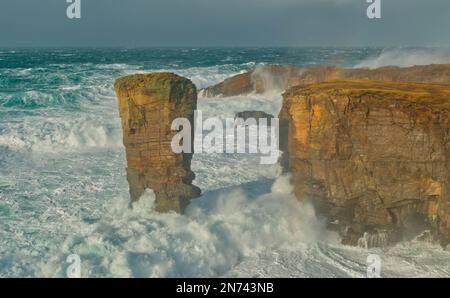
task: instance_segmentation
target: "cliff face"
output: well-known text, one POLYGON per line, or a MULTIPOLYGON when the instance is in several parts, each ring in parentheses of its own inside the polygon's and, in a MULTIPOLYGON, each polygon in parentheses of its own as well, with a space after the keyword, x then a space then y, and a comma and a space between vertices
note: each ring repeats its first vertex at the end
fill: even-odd
POLYGON ((268 90, 286 90, 293 87, 336 80, 351 79, 362 79, 380 81, 393 81, 406 82, 429 83, 450 83, 450 64, 438 65, 417 66, 405 68, 393 67, 385 67, 373 70, 369 69, 344 69, 333 67, 322 67, 308 68, 296 66, 269 66, 261 67, 249 72, 232 77, 216 85, 202 90, 202 95, 206 97, 221 96, 231 96, 248 94, 254 92, 259 93, 263 93, 268 90))
POLYGON ((370 245, 376 245, 377 234, 394 241, 414 234, 428 227, 446 244, 450 238, 450 144, 449 140, 450 85, 442 85, 359 81, 342 81, 310 85, 302 88, 293 88, 284 95, 284 104, 280 114, 281 130, 281 149, 285 152, 282 162, 285 170, 292 173, 296 196, 300 199, 310 199, 321 213, 327 215, 330 225, 339 230, 345 243, 354 244, 367 232, 365 239, 372 239, 370 245))
POLYGON ((140 74, 120 78, 116 81, 115 86, 119 101, 119 108, 123 129, 123 141, 126 148, 126 154, 128 165, 127 174, 132 202, 137 201, 143 193, 146 188, 152 189, 156 196, 156 210, 162 212, 174 211, 182 213, 189 200, 200 195, 200 190, 191 184, 195 176, 190 169, 192 154, 174 154, 171 147, 172 138, 177 133, 171 130, 171 125, 173 120, 180 117, 188 118, 193 124, 194 112, 197 105, 197 94, 196 87, 189 80, 170 73, 155 73, 153 74, 140 74))

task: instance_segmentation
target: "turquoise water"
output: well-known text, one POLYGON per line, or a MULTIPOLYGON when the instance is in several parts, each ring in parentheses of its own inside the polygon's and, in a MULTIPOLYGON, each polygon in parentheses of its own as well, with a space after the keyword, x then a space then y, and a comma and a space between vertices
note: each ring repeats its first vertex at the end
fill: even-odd
MULTIPOLYGON (((336 65, 347 67, 392 64, 405 66, 414 61, 450 61, 448 54, 416 50, 398 53, 380 49, 282 48, 265 49, 213 48, 205 49, 182 48, 168 49, 0 49, 0 276, 65 276, 66 256, 75 252, 81 256, 83 276, 259 276, 270 276, 270 272, 280 276, 360 276, 364 273, 365 251, 343 247, 316 235, 325 235, 321 222, 310 208, 294 201, 276 166, 260 168, 257 156, 196 156, 192 165, 197 175, 196 183, 206 195, 194 202, 184 217, 176 215, 159 215, 153 212, 151 193, 135 210, 128 210, 128 192, 125 174, 126 163, 113 83, 117 77, 137 72, 172 71, 189 78, 200 88, 217 83, 230 76, 263 64, 336 65), (311 265, 307 261, 309 255, 324 262, 311 265)), ((385 253, 388 260, 401 258, 406 255, 424 261, 424 266, 407 261, 399 272, 393 264, 387 274, 392 276, 409 274, 446 276, 450 272, 448 255, 431 245, 421 251, 399 247, 385 253)), ((222 99, 199 99, 199 107, 208 115, 222 113, 233 116, 235 112, 254 108, 277 114, 281 103, 281 96, 272 94, 222 99)))

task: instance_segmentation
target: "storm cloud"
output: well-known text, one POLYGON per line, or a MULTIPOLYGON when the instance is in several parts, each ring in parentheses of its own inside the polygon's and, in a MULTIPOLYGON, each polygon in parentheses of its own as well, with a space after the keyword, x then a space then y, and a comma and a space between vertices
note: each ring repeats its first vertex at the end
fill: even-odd
POLYGON ((382 18, 378 20, 369 20, 366 15, 367 4, 365 0, 125 0, 81 0, 82 16, 81 20, 71 20, 66 17, 67 0, 1 0, 0 5, 0 47, 86 46, 154 47, 161 46, 419 46, 450 46, 450 0, 382 0, 382 18))

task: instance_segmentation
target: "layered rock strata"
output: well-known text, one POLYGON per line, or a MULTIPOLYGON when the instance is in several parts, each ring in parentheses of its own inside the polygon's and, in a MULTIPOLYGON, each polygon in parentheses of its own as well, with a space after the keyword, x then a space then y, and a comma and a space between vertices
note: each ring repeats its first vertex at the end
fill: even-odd
POLYGON ((450 237, 450 144, 449 139, 450 85, 358 81, 342 81, 316 84, 292 89, 285 93, 283 106, 280 114, 281 130, 281 149, 285 152, 282 162, 284 169, 292 174, 296 197, 311 200, 319 212, 326 215, 331 226, 339 230, 345 243, 356 245, 362 241, 371 246, 379 245, 378 241, 393 241, 415 236, 423 230, 430 229, 434 237, 438 237, 443 244, 448 244, 450 237))
POLYGON ((191 169, 192 154, 176 154, 172 151, 171 144, 173 137, 177 132, 171 130, 172 120, 181 117, 189 119, 192 124, 197 103, 197 90, 191 81, 171 73, 154 73, 152 74, 140 74, 119 78, 115 83, 115 88, 119 101, 119 108, 123 131, 123 142, 126 148, 127 168, 127 174, 132 202, 138 201, 146 188, 152 189, 156 195, 155 207, 157 211, 163 212, 174 211, 182 213, 190 199, 200 196, 200 189, 192 185, 195 176, 191 169))

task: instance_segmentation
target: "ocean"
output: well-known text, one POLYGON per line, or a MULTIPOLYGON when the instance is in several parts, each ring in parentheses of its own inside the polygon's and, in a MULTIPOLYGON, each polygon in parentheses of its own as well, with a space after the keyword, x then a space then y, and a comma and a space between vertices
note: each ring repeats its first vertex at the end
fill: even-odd
MULTIPOLYGON (((368 254, 378 254, 382 261, 382 277, 450 277, 450 254, 436 244, 414 241, 369 250, 341 245, 337 236, 325 229, 324 219, 317 216, 311 206, 294 198, 288 177, 282 175, 278 165, 260 165, 258 155, 238 154, 199 154, 194 156, 192 167, 197 176, 194 183, 204 191, 202 197, 192 201, 185 215, 157 213, 153 211, 154 196, 150 191, 130 210, 125 158, 121 128, 113 85, 115 78, 137 72, 171 71, 191 79, 198 88, 211 86, 230 76, 267 64, 293 64, 306 66, 333 65, 344 67, 379 67, 387 65, 409 66, 415 64, 450 63, 450 51, 446 49, 302 48, 153 48, 147 49, 0 49, 0 277, 65 277, 68 266, 67 257, 73 254, 80 255, 82 277, 366 277, 368 254)), ((233 117, 236 112, 257 109, 276 115, 280 109, 282 99, 279 91, 226 98, 199 98, 198 107, 206 116, 233 117)))

